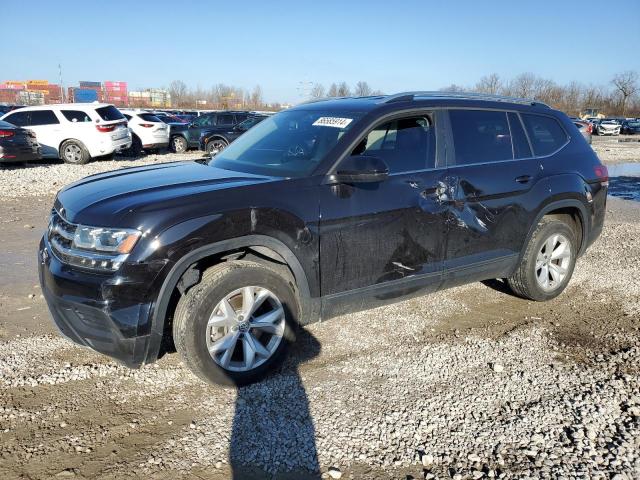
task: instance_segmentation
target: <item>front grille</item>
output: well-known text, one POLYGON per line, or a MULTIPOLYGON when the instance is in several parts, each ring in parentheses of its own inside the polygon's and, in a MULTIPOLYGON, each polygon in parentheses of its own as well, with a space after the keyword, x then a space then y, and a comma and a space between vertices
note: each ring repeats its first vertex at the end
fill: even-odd
POLYGON ((99 253, 81 248, 74 247, 74 238, 78 225, 69 222, 54 208, 52 211, 47 236, 51 251, 55 257, 63 263, 80 268, 94 271, 111 272, 118 269, 127 256, 121 254, 99 253))

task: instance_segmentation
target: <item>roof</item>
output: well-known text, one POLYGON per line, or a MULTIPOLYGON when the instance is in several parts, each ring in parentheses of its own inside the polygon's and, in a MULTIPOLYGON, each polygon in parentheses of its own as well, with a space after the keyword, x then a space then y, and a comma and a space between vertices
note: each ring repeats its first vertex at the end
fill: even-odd
POLYGON ((29 110, 40 110, 45 109, 49 110, 54 109, 60 109, 65 108, 74 109, 90 107, 93 108, 98 108, 113 105, 108 103, 103 103, 94 102, 90 103, 76 103, 54 104, 50 104, 30 106, 26 106, 16 109, 12 110, 11 113, 16 111, 29 110))
POLYGON ((346 111, 370 111, 385 106, 396 104, 434 105, 449 104, 490 106, 504 109, 504 104, 550 108, 547 104, 531 99, 467 92, 415 91, 417 92, 404 92, 391 95, 384 95, 361 97, 348 97, 326 98, 308 101, 293 108, 308 109, 322 109, 346 111))

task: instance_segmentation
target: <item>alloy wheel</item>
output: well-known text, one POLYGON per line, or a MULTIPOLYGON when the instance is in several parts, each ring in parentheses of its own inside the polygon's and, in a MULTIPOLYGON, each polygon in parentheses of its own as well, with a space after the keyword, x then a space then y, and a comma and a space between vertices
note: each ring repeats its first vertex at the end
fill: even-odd
POLYGON ((275 353, 283 338, 286 324, 284 309, 278 297, 266 288, 254 286, 248 286, 236 290, 225 296, 215 307, 208 321, 206 329, 206 343, 210 355, 219 366, 229 371, 243 372, 251 370, 261 365, 275 353))
POLYGON ((82 151, 80 147, 74 144, 66 146, 64 150, 64 156, 67 161, 71 163, 76 163, 82 160, 82 151))
POLYGON ((535 273, 538 285, 545 291, 553 291, 561 285, 567 275, 571 261, 571 245, 568 239, 562 234, 553 234, 544 242, 538 253, 536 258, 535 273))

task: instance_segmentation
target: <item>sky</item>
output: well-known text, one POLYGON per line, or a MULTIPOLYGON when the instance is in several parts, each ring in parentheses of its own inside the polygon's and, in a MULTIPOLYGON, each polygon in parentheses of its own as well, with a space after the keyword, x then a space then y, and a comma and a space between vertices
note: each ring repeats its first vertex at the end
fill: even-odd
POLYGON ((527 71, 564 84, 574 80, 587 84, 609 85, 614 73, 629 70, 640 71, 640 1, 614 2, 605 7, 582 1, 427 1, 268 0, 256 1, 128 0, 71 1, 29 0, 28 7, 17 1, 2 2, 0 81, 38 79, 58 82, 58 63, 62 65, 63 84, 70 87, 80 81, 127 81, 130 89, 168 86, 172 80, 183 80, 188 86, 208 88, 220 82, 249 89, 260 84, 265 100, 295 103, 302 100, 306 85, 313 82, 323 84, 344 81, 351 85, 361 80, 386 93, 413 90, 433 90, 453 84, 472 86, 481 76, 496 72, 505 80, 527 71))

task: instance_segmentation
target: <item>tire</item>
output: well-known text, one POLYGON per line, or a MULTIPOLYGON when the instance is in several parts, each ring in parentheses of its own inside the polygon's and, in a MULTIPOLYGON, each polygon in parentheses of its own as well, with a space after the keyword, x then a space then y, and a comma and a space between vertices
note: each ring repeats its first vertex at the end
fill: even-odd
POLYGON ((171 150, 175 153, 182 153, 186 152, 188 148, 188 144, 185 138, 179 135, 175 135, 177 136, 172 137, 170 141, 170 146, 171 150))
POLYGON ((215 138, 207 142, 205 149, 208 155, 213 155, 213 152, 217 150, 216 154, 223 150, 228 146, 228 142, 221 138, 215 138))
POLYGON ((85 146, 80 142, 76 140, 68 140, 63 142, 60 148, 59 155, 60 153, 60 159, 66 163, 79 165, 82 164, 86 164, 91 158, 89 153, 85 146))
POLYGON ((174 315, 173 336, 176 349, 187 367, 207 383, 222 385, 244 385, 258 381, 271 371, 281 362, 290 343, 294 340, 293 327, 297 322, 299 309, 297 299, 292 286, 292 281, 265 265, 247 261, 235 261, 217 264, 205 271, 200 282, 189 290, 179 301, 174 315), (266 298, 257 308, 248 320, 239 316, 245 313, 244 292, 255 287, 252 294, 250 290, 247 298, 259 299, 266 298), (257 327, 256 318, 263 318, 262 324, 266 330, 257 327), (217 328, 208 326, 209 322, 215 315, 217 328), (271 324, 264 320, 269 313, 275 320, 271 324), (223 299, 228 299, 226 306, 232 310, 223 309, 223 299), (247 343, 252 343, 255 348, 247 349, 247 343), (218 349, 213 355, 210 349, 218 349), (252 359, 250 350, 255 351, 252 359))
POLYGON ((543 218, 539 223, 528 244, 516 271, 507 281, 512 291, 518 296, 535 301, 546 301, 557 297, 566 287, 572 275, 575 265, 578 246, 574 228, 563 221, 553 218, 543 218), (547 268, 547 289, 543 285, 545 275, 544 264, 547 268), (568 254, 561 248, 564 241, 569 248, 568 254), (557 241, 550 250, 548 245, 552 244, 554 237, 557 241), (564 271, 564 276, 559 280, 560 271, 564 271), (550 261, 548 251, 553 253, 550 261), (553 254, 559 256, 554 258, 553 254))
POLYGON ((136 157, 141 155, 143 151, 143 148, 142 143, 140 139, 137 135, 133 134, 132 137, 132 143, 130 148, 129 146, 128 152, 129 156, 133 156, 136 157))

